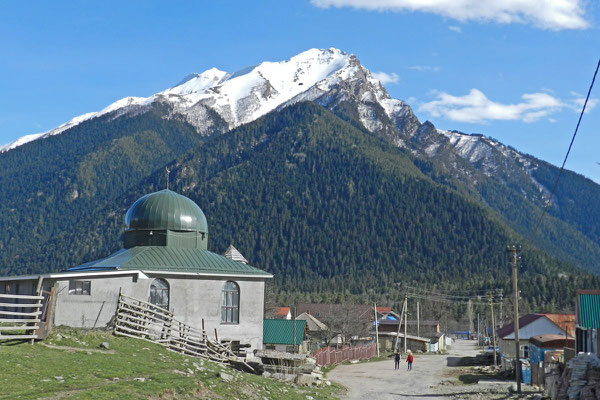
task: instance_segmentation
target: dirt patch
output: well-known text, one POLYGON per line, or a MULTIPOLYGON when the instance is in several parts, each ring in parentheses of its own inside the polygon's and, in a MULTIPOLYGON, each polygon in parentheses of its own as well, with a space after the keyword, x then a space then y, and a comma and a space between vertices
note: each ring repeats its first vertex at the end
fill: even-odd
POLYGON ((41 343, 43 346, 54 349, 67 351, 68 352, 86 352, 108 354, 115 354, 117 353, 113 350, 95 349, 79 348, 81 347, 64 346, 54 345, 45 343, 41 343))

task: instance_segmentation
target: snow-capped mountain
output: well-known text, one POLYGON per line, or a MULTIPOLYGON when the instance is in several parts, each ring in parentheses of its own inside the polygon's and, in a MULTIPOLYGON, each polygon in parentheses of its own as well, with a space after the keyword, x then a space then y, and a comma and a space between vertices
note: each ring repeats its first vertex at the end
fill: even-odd
MULTIPOLYGON (((391 98, 381 84, 358 60, 355 56, 333 48, 324 50, 312 49, 299 54, 286 61, 276 62, 266 62, 232 73, 213 68, 198 74, 189 74, 180 84, 149 97, 129 97, 119 100, 100 111, 81 115, 48 132, 26 136, 0 147, 0 151, 6 151, 33 140, 59 134, 84 121, 110 113, 116 117, 121 115, 144 112, 154 105, 166 105, 169 111, 164 118, 182 118, 195 127, 200 134, 212 134, 216 116, 224 121, 228 129, 253 121, 271 111, 301 101, 313 101, 331 108, 345 100, 355 100, 358 105, 358 113, 364 126, 371 131, 384 129, 385 122, 378 116, 377 109, 381 108, 387 117, 397 126, 410 135, 417 129, 419 122, 408 105, 402 101, 391 98)), ((401 138, 394 138, 397 144, 402 145, 401 138)))

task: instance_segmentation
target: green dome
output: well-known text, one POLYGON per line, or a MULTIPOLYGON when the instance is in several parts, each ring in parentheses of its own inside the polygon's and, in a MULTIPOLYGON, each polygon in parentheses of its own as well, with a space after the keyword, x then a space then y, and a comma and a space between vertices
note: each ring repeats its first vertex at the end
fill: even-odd
POLYGON ((125 219, 125 231, 142 230, 159 230, 192 231, 208 233, 207 221, 205 215, 195 202, 188 198, 167 189, 160 191, 148 194, 138 199, 130 208, 126 214, 125 219))

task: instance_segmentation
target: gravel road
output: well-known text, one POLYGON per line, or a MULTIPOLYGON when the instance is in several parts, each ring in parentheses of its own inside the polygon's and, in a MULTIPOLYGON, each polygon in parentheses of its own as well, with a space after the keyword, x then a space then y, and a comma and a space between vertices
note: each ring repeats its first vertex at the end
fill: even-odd
POLYGON ((448 380, 455 363, 460 357, 477 355, 478 351, 474 341, 458 340, 453 345, 448 355, 422 355, 416 354, 412 371, 407 371, 407 363, 403 360, 400 370, 394 371, 394 360, 344 365, 340 365, 328 373, 328 378, 346 387, 348 391, 342 395, 342 399, 375 399, 379 400, 394 399, 435 399, 480 398, 480 394, 487 391, 493 386, 501 385, 502 390, 508 386, 507 382, 495 385, 488 383, 481 383, 473 385, 443 386, 442 382, 448 380))

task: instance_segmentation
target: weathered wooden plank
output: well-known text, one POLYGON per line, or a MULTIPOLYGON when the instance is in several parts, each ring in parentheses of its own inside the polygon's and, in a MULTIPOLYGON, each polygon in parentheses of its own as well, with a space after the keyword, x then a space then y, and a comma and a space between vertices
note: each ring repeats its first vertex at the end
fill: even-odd
POLYGON ((0 294, 0 299, 3 298, 16 299, 35 300, 43 300, 44 298, 43 296, 29 295, 25 295, 7 294, 0 294))
POLYGON ((34 334, 32 335, 0 335, 0 340, 5 339, 35 339, 38 337, 34 334))
POLYGON ((161 332, 163 327, 156 325, 140 323, 126 319, 118 315, 117 320, 119 322, 119 326, 124 325, 134 326, 144 330, 144 331, 148 331, 161 332))
POLYGON ((150 316, 146 314, 141 311, 128 309, 121 309, 118 311, 118 315, 127 315, 127 316, 132 314, 137 315, 144 319, 144 321, 150 321, 154 323, 162 323, 164 322, 166 317, 165 318, 161 318, 154 316, 150 316))
POLYGON ((15 308, 41 308, 42 306, 41 304, 37 304, 27 303, 28 304, 22 303, 0 303, 0 307, 15 308))
POLYGON ((0 314, 6 315, 21 316, 28 316, 35 317, 41 314, 41 311, 30 312, 28 313, 24 312, 6 311, 0 310, 0 314))
POLYGON ((150 310, 145 309, 145 308, 129 304, 123 304, 118 311, 123 313, 130 312, 136 313, 143 316, 148 318, 152 318, 158 321, 162 321, 173 318, 171 315, 163 314, 156 311, 150 310), (148 313, 154 314, 153 316, 149 316, 148 313))
POLYGON ((42 321, 39 319, 23 319, 25 318, 19 319, 12 319, 0 318, 0 324, 5 323, 38 323, 42 321))
POLYGON ((37 325, 35 326, 0 326, 0 332, 9 331, 14 331, 23 330, 21 331, 28 330, 37 329, 37 325))
MULTIPOLYGON (((152 309, 160 310, 160 312, 168 314, 172 316, 174 314, 173 313, 166 309, 157 306, 151 303, 131 297, 122 294, 121 297, 124 298, 129 299, 144 305, 148 306, 152 309)), ((125 304, 131 304, 126 302, 125 302, 125 304)), ((148 310, 151 311, 153 310, 148 310)))

